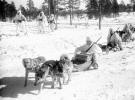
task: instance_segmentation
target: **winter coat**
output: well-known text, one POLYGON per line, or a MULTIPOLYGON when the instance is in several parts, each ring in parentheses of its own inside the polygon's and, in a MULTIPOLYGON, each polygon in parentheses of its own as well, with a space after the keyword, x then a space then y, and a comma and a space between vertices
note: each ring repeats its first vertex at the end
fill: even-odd
POLYGON ((22 21, 26 21, 26 19, 24 15, 20 14, 18 16, 18 13, 15 17, 14 21, 17 23, 21 23, 22 21))
POLYGON ((92 54, 93 53, 100 54, 102 51, 100 47, 96 44, 95 43, 93 44, 94 43, 90 44, 93 46, 88 50, 88 48, 91 46, 86 44, 82 46, 77 48, 76 51, 76 52, 80 51, 82 53, 92 54), (88 51, 88 52, 85 51, 89 50, 88 51))

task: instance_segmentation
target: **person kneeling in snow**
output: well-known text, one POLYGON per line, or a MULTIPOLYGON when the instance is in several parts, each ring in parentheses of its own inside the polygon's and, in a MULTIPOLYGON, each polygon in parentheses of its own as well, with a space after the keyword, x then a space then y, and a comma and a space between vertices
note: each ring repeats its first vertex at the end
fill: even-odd
MULTIPOLYGON (((89 36, 88 38, 87 36, 86 40, 86 44, 84 44, 84 45, 77 48, 76 47, 75 53, 75 57, 76 57, 76 55, 80 54, 84 55, 88 55, 89 57, 90 62, 91 60, 91 64, 88 69, 92 66, 95 70, 96 69, 98 68, 98 62, 99 54, 103 52, 102 51, 100 47, 95 43, 97 42, 92 42, 92 41, 89 36)), ((75 59, 77 58, 75 58, 73 58, 75 59)))
POLYGON ((132 29, 133 31, 131 24, 129 24, 129 23, 125 25, 122 31, 123 32, 125 33, 121 35, 123 36, 121 36, 122 38, 122 42, 129 42, 133 40, 133 33, 132 29))
POLYGON ((116 33, 118 32, 113 32, 112 28, 110 28, 107 39, 107 46, 108 50, 112 50, 116 51, 119 50, 123 50, 122 46, 121 42, 122 43, 121 37, 116 33))

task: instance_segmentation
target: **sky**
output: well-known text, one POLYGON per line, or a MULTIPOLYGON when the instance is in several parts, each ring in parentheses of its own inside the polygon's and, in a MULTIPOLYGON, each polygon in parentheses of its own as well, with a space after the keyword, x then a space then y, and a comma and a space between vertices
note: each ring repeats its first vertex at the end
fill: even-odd
MULTIPOLYGON (((19 5, 27 6, 26 5, 26 4, 28 0, 5 0, 10 3, 11 1, 15 1, 14 2, 17 8, 19 7, 19 5)), ((35 7, 40 8, 42 3, 44 0, 33 0, 34 2, 35 7)), ((129 3, 130 0, 123 0, 125 3, 125 4, 129 3)), ((85 4, 81 4, 82 6, 83 9, 85 5, 85 4)), ((120 0, 118 0, 118 4, 119 3, 122 1, 120 0)), ((84 0, 80 0, 82 1, 84 0)))

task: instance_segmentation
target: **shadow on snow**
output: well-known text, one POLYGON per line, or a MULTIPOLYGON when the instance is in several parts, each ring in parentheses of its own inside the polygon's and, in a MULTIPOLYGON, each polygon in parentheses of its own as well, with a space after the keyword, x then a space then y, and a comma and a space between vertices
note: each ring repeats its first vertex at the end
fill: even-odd
MULTIPOLYGON (((23 77, 3 77, 5 78, 1 78, 0 81, 0 96, 3 97, 17 98, 18 96, 18 94, 29 94, 36 95, 38 94, 38 89, 39 91, 40 86, 39 84, 36 86, 34 86, 34 81, 32 80, 28 80, 28 82, 27 87, 24 87, 24 82, 25 78, 23 77), (31 92, 35 90, 36 90, 37 90, 37 92, 35 93, 31 92)), ((47 85, 51 86, 51 82, 49 81, 47 81, 45 85, 47 85)))

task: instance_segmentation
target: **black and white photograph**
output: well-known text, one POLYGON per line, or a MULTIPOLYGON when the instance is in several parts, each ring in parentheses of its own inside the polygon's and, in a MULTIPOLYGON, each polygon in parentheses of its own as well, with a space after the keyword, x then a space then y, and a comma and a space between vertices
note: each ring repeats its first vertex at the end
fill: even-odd
POLYGON ((135 0, 0 0, 0 100, 135 100, 135 0))

